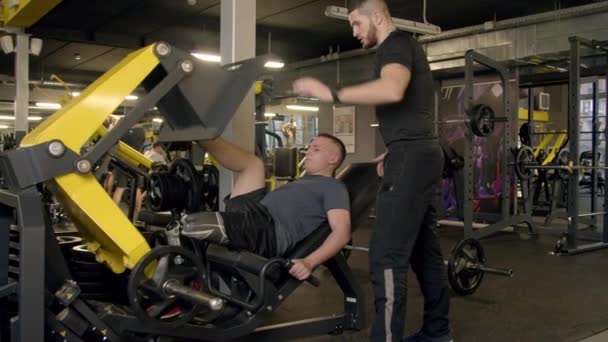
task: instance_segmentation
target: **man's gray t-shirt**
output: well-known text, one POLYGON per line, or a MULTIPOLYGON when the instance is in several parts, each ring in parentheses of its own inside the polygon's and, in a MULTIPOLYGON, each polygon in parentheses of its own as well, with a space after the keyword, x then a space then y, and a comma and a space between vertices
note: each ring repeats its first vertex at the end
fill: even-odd
POLYGON ((278 256, 282 255, 307 236, 327 221, 327 212, 332 209, 344 209, 349 210, 350 204, 348 192, 345 185, 335 178, 315 175, 307 175, 293 182, 286 184, 267 194, 261 202, 270 212, 275 223, 278 256))

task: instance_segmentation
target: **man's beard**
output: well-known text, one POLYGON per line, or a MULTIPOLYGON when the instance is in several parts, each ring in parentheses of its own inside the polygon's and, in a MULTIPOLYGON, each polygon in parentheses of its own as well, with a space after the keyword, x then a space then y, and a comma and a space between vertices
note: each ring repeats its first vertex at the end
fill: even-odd
POLYGON ((377 29, 375 25, 374 24, 370 24, 370 28, 367 35, 366 40, 366 44, 362 47, 366 49, 367 49, 375 47, 377 43, 377 36, 376 38, 377 29))

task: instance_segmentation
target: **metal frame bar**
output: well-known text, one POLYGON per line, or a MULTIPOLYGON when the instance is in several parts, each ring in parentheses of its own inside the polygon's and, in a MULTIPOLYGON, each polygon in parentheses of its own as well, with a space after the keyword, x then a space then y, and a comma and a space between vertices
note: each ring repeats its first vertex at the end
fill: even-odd
POLYGON ((344 294, 344 312, 330 316, 313 318, 289 323, 259 327, 260 322, 266 319, 272 310, 280 305, 286 297, 295 291, 302 282, 295 279, 289 279, 274 293, 270 294, 262 309, 245 320, 234 326, 223 328, 207 325, 186 324, 177 329, 164 327, 160 324, 153 326, 145 324, 134 317, 121 312, 108 311, 103 319, 116 333, 130 332, 145 333, 195 340, 203 338, 208 341, 216 341, 243 338, 250 341, 253 335, 259 334, 263 340, 274 341, 317 334, 325 334, 342 330, 360 330, 364 328, 366 323, 365 308, 365 294, 343 256, 339 254, 324 263, 344 294))
MULTIPOLYGON (((13 209, 17 214, 17 223, 20 228, 20 246, 19 269, 27 268, 29 272, 20 272, 17 287, 17 291, 19 295, 18 306, 18 316, 10 318, 10 329, 11 341, 44 341, 44 312, 45 276, 45 225, 42 201, 40 195, 35 188, 29 188, 18 192, 12 193, 0 190, 0 203, 1 209, 0 230, 5 230, 8 244, 8 233, 13 217, 13 209), (27 324, 23 324, 22 318, 27 318, 27 324)), ((8 264, 8 246, 6 246, 6 259, 8 264)), ((4 254, 0 257, 4 260, 4 254)))
POLYGON ((532 146, 536 146, 535 141, 536 136, 534 126, 534 102, 533 95, 534 97, 533 90, 534 88, 530 87, 532 88, 528 88, 528 124, 529 124, 528 128, 528 132, 530 136, 530 145, 532 146))
MULTIPOLYGON (((47 230, 41 196, 36 187, 31 185, 50 179, 66 171, 65 160, 76 159, 68 149, 60 162, 50 162, 45 159, 53 158, 48 154, 48 142, 27 148, 10 152, 2 156, 2 172, 8 179, 11 192, 0 190, 0 216, 0 230, 4 230, 8 233, 13 217, 13 210, 17 215, 17 223, 20 228, 19 280, 17 284, 18 300, 18 316, 10 318, 10 341, 44 341, 45 287, 49 285, 46 278, 53 260, 46 260, 47 245, 46 236, 47 230), (30 160, 37 160, 42 165, 49 165, 49 168, 30 170, 24 179, 21 169, 30 167, 30 160)), ((124 125, 136 123, 143 114, 146 107, 155 102, 183 78, 184 72, 178 67, 176 71, 169 73, 135 109, 112 132, 105 136, 87 157, 92 157, 94 161, 119 140, 119 135, 114 142, 110 141, 121 133, 121 129, 127 130, 130 126, 124 125)), ((3 246, 0 241, 0 247, 6 247, 6 258, 1 254, 2 264, 8 263, 8 246, 3 246)), ((0 286, 5 285, 3 281, 0 286)))
POLYGON ((503 115, 506 119, 502 147, 503 158, 501 164, 501 172, 503 176, 503 190, 501 194, 501 213, 499 221, 483 229, 473 232, 473 221, 474 215, 472 206, 473 198, 473 182, 474 178, 473 165, 473 134, 471 130, 465 130, 464 167, 464 211, 463 215, 464 221, 464 238, 480 238, 489 236, 505 228, 522 222, 527 224, 530 234, 536 234, 537 229, 531 218, 531 212, 511 215, 510 208, 512 203, 517 206, 517 196, 510 196, 510 185, 508 159, 510 152, 511 133, 510 128, 510 108, 509 71, 504 65, 470 49, 465 55, 465 110, 467 114, 474 104, 474 64, 478 63, 496 72, 500 78, 503 88, 503 115))
MULTIPOLYGON (((141 102, 130 111, 125 116, 117 125, 104 136, 100 140, 93 148, 93 149, 82 158, 88 160, 92 165, 97 163, 129 130, 132 127, 142 118, 147 110, 151 108, 184 78, 187 74, 178 64, 174 69, 168 72, 165 78, 154 87, 141 101, 141 102)), ((170 55, 165 58, 173 58, 170 55)))
POLYGON ((554 219, 561 219, 568 220, 568 214, 566 210, 564 210, 563 203, 563 193, 564 181, 558 177, 554 177, 552 181, 551 201, 550 204, 549 213, 546 218, 544 224, 549 226, 554 219))
MULTIPOLYGON (((597 206, 598 174, 598 170, 592 167, 591 172, 591 198, 590 196, 591 204, 591 212, 597 212, 597 206)), ((598 83, 597 78, 593 83, 593 99, 592 122, 592 129, 594 132, 599 130, 598 121, 598 83)), ((598 134, 592 133, 592 166, 598 166, 598 149, 600 141, 598 134)), ((594 227, 597 223, 597 217, 593 215, 592 220, 594 227)))
POLYGON ((236 340, 237 341, 280 341, 297 338, 304 336, 322 335, 332 331, 339 332, 344 329, 343 325, 346 315, 342 314, 303 320, 261 327, 257 329, 251 334, 236 340))
MULTIPOLYGON (((604 74, 605 76, 606 87, 605 94, 604 121, 605 119, 604 140, 604 166, 608 166, 608 130, 605 125, 608 125, 608 51, 604 50, 606 52, 606 59, 605 63, 606 65, 604 74)), ((603 242, 608 244, 608 215, 603 215, 603 242)), ((608 194, 604 193, 604 201, 603 208, 608 208, 608 194)), ((604 172, 604 180, 608 179, 608 173, 604 172)), ((605 42, 604 45, 608 45, 608 42, 605 42)))
MULTIPOLYGON (((599 42, 589 40, 579 37, 574 36, 569 38, 570 45, 569 100, 569 119, 568 123, 569 151, 575 166, 579 166, 579 147, 580 133, 579 129, 580 113, 581 56, 581 46, 599 50, 605 53, 608 52, 603 48, 599 42)), ((606 248, 608 248, 608 234, 606 230, 606 223, 608 223, 608 215, 604 215, 604 232, 602 238, 602 242, 583 245, 579 245, 579 231, 578 227, 580 222, 579 202, 578 198, 579 190, 579 170, 575 167, 569 178, 568 201, 568 218, 567 241, 566 248, 561 251, 561 254, 568 255, 576 254, 606 248)), ((594 133, 593 144, 594 153, 593 160, 597 163, 596 148, 596 137, 594 133)), ((604 152, 605 161, 608 162, 608 140, 604 152)), ((596 106, 594 106, 593 120, 595 128, 597 110, 596 106)), ((597 90, 594 86, 594 99, 597 103, 597 90)), ((608 205, 608 197, 604 196, 604 204, 608 205)), ((605 129, 604 135, 608 138, 608 133, 605 129)), ((606 69, 605 74, 608 78, 608 69, 606 69)), ((591 191, 595 191, 594 186, 591 191)), ((596 196, 593 192, 591 196, 596 196)))
MULTIPOLYGON (((0 288, 0 307, 8 307, 8 301, 6 297, 10 295, 16 291, 17 283, 10 281, 8 274, 9 258, 9 233, 13 209, 5 205, 0 205, 0 288)), ((10 337, 8 329, 3 328, 9 326, 9 318, 7 312, 4 310, 0 310, 0 341, 8 341, 10 337)))

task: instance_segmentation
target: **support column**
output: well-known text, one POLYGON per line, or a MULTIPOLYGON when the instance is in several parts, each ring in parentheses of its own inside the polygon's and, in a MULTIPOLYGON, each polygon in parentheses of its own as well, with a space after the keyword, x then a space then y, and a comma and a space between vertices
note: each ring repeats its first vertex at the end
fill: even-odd
POLYGON ((15 109, 15 126, 14 126, 16 142, 18 147, 23 137, 27 134, 28 128, 28 115, 29 93, 28 83, 29 81, 29 35, 20 33, 16 35, 15 62, 15 80, 16 86, 15 109))
MULTIPOLYGON (((227 64, 254 57, 255 53, 256 29, 256 0, 221 0, 221 19, 220 48, 222 63, 227 64)), ((254 87, 245 98, 231 121, 227 126, 222 136, 226 140, 232 142, 249 151, 254 152, 255 129, 254 124, 255 102, 254 87)), ((234 176, 232 172, 222 169, 220 173, 220 210, 224 210, 223 198, 231 192, 233 186, 234 176)))

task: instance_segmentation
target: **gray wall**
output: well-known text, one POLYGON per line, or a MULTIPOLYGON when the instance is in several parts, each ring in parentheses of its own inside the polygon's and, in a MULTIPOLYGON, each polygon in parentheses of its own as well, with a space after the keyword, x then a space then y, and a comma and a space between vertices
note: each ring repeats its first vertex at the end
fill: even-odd
MULTIPOLYGON (((358 162, 368 162, 376 156, 377 144, 379 133, 379 129, 369 126, 376 121, 375 112, 374 108, 369 106, 357 106, 355 114, 355 153, 348 153, 343 166, 358 162)), ((333 105, 321 105, 318 113, 319 123, 319 132, 324 133, 333 133, 333 105)), ((382 152, 384 147, 382 143, 382 152)))

